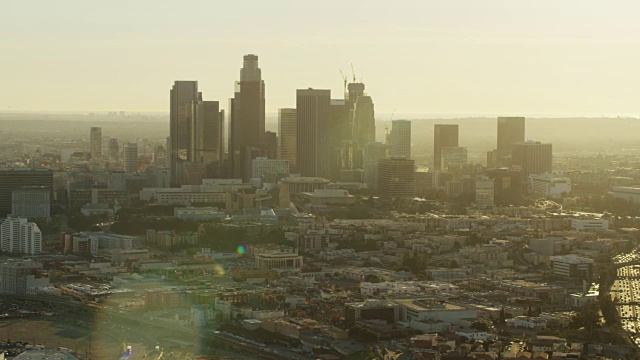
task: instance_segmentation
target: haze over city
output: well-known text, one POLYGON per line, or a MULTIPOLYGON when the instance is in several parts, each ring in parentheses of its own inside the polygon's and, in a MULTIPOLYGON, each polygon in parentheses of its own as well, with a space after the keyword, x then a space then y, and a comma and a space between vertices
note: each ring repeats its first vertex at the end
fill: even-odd
POLYGON ((605 1, 551 1, 519 2, 458 0, 454 1, 335 2, 258 1, 230 2, 193 1, 186 4, 154 1, 114 1, 100 5, 71 0, 59 2, 19 1, 6 3, 0 15, 0 44, 3 82, 13 84, 0 89, 0 111, 143 111, 168 112, 166 85, 176 80, 199 80, 201 90, 213 99, 226 99, 233 90, 238 57, 247 53, 259 54, 267 85, 267 113, 294 104, 296 88, 316 87, 341 92, 340 68, 351 79, 350 63, 354 65, 357 80, 367 83, 380 113, 464 116, 524 115, 529 116, 638 116, 634 87, 640 80, 639 24, 636 18, 640 5, 633 1, 617 1, 614 6, 605 1))
POLYGON ((640 117, 636 89, 640 79, 640 5, 630 1, 425 1, 309 2, 288 0, 228 2, 111 1, 102 3, 71 0, 49 2, 25 0, 0 5, 0 244, 0 354, 0 359, 236 360, 606 360, 640 359, 640 117))

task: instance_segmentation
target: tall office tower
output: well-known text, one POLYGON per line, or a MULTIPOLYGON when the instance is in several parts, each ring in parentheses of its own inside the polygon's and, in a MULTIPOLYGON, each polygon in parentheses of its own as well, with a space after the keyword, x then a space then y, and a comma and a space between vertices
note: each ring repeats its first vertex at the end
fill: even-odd
POLYGON ((275 132, 269 131, 265 131, 263 134, 261 141, 260 148, 264 151, 268 151, 273 153, 272 157, 275 158, 277 155, 277 135, 275 132))
POLYGON ((51 199, 51 189, 44 186, 29 186, 12 190, 12 216, 17 217, 43 219, 50 219, 51 199))
POLYGON ((102 133, 100 127, 91 127, 90 132, 90 152, 92 160, 100 160, 102 156, 102 133))
POLYGON ((522 178, 527 180, 529 175, 535 174, 550 173, 552 172, 552 144, 529 141, 526 142, 518 143, 512 145, 512 165, 515 167, 519 167, 522 171, 522 178))
POLYGON ((108 149, 109 159, 111 162, 118 162, 120 158, 119 155, 119 146, 117 138, 111 138, 109 141, 108 145, 108 149))
POLYGON ((27 218, 22 218, 9 216, 0 223, 0 248, 3 252, 16 253, 24 253, 33 255, 42 251, 42 234, 36 223, 28 222, 27 218))
POLYGON ((520 205, 522 199, 523 185, 521 171, 513 169, 503 168, 498 168, 494 169, 489 169, 485 171, 487 177, 494 180, 494 199, 495 205, 500 206, 520 205))
POLYGON ((12 196, 13 190, 31 186, 44 187, 50 191, 50 199, 53 199, 53 171, 48 169, 35 169, 19 168, 21 169, 0 170, 0 216, 3 217, 10 214, 12 210, 12 196))
POLYGON ((411 121, 405 120, 393 120, 392 125, 390 137, 391 147, 391 156, 398 157, 405 157, 410 160, 411 156, 411 121))
POLYGON ((415 161, 403 157, 397 158, 392 157, 378 160, 377 179, 377 191, 380 197, 388 199, 403 197, 414 197, 416 193, 415 161))
POLYGON ((458 130, 459 128, 457 124, 434 124, 434 169, 441 170, 441 149, 445 147, 458 147, 458 130))
POLYGON ((489 178, 485 176, 478 176, 475 181, 475 202, 477 207, 483 209, 488 208, 492 208, 494 205, 494 180, 489 178))
POLYGON ((497 122, 497 150, 500 156, 505 157, 511 155, 512 145, 515 143, 521 143, 525 141, 525 117, 498 117, 497 122))
POLYGON ((296 157, 297 147, 296 143, 297 125, 297 120, 296 109, 290 108, 279 109, 278 118, 278 159, 283 160, 288 160, 291 171, 296 171, 296 157))
POLYGON ((370 142, 375 142, 375 117, 374 106, 371 97, 364 95, 359 97, 358 97, 355 103, 353 113, 353 139, 356 150, 354 154, 354 168, 362 168, 363 164, 363 152, 364 146, 370 142))
POLYGON ((378 142, 372 142, 365 145, 364 152, 364 181, 369 189, 373 190, 377 190, 377 181, 378 161, 387 157, 388 151, 388 145, 378 142))
POLYGON ((330 151, 330 90, 302 89, 298 89, 296 98, 297 138, 296 137, 297 149, 296 154, 297 171, 306 177, 315 177, 330 178, 330 172, 330 151))
POLYGON ((191 157, 190 153, 192 149, 191 143, 192 123, 192 104, 202 99, 201 95, 198 91, 198 85, 197 81, 175 81, 170 93, 170 132, 169 161, 171 172, 171 182, 173 186, 178 186, 182 184, 183 170, 183 162, 188 161, 191 157))
POLYGON ((137 143, 128 142, 123 145, 123 156, 124 172, 128 173, 138 172, 138 148, 137 143))
POLYGON ((191 130, 191 156, 190 161, 203 162, 207 163, 214 162, 218 162, 222 160, 224 151, 223 145, 224 133, 224 111, 220 110, 218 101, 198 101, 192 103, 192 112, 191 117, 192 121, 191 130))
POLYGON ((331 180, 336 181, 341 181, 343 172, 353 169, 353 143, 352 128, 351 105, 348 100, 340 99, 331 99, 330 133, 331 161, 331 180))
POLYGON ((265 85, 261 77, 261 70, 258 66, 258 56, 250 54, 244 56, 243 66, 240 72, 240 81, 236 82, 234 98, 230 99, 229 140, 229 155, 231 175, 235 178, 242 178, 246 180, 252 175, 246 171, 251 168, 245 164, 246 154, 246 149, 252 147, 259 148, 265 131, 265 85))

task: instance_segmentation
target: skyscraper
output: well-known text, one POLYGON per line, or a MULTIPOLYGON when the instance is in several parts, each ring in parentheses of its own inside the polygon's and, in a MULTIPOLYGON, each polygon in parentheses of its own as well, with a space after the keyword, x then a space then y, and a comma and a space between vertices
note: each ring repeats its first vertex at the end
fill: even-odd
POLYGON ((521 143, 525 141, 525 117, 498 117, 497 122, 497 149, 500 156, 506 156, 510 155, 512 148, 512 144, 517 143, 521 143))
POLYGON ((91 127, 90 132, 90 152, 92 160, 101 160, 102 154, 102 133, 100 127, 91 127))
POLYGON ((411 156, 411 121, 405 120, 393 120, 392 125, 390 138, 391 142, 391 156, 398 157, 404 157, 410 160, 411 156))
POLYGON ((128 142, 123 145, 123 155, 124 171, 127 173, 138 172, 138 150, 137 143, 128 142))
POLYGON ((369 189, 376 190, 377 188, 378 161, 387 157, 388 149, 388 145, 378 142, 372 142, 365 145, 364 152, 364 181, 369 189))
POLYGON ((0 223, 0 248, 3 252, 16 253, 24 253, 33 255, 42 251, 42 234, 36 223, 30 222, 25 218, 13 217, 9 216, 0 223))
POLYGON ((229 131, 229 157, 231 174, 235 177, 247 179, 252 175, 246 172, 251 166, 245 166, 246 148, 259 148, 265 132, 265 84, 261 77, 261 70, 258 65, 258 56, 250 54, 244 56, 243 66, 240 72, 240 81, 236 83, 235 96, 230 101, 229 108, 230 112, 229 131))
POLYGON ((403 157, 397 158, 392 157, 378 160, 377 179, 377 191, 380 197, 388 199, 403 197, 414 197, 416 192, 415 161, 403 157))
POLYGON ((441 170, 441 149, 444 147, 458 147, 458 132, 459 128, 457 124, 434 124, 434 168, 437 170, 441 170))
POLYGON ((519 167, 522 171, 523 179, 527 180, 529 175, 534 174, 551 173, 552 169, 552 144, 529 141, 526 142, 518 143, 512 145, 512 165, 515 167, 519 167))
POLYGON ((330 90, 302 89, 298 89, 296 100, 297 136, 296 140, 297 146, 296 157, 297 171, 304 176, 330 178, 330 142, 330 90))
POLYGON ((119 147, 117 138, 112 138, 109 140, 108 147, 109 161, 117 163, 117 161, 118 163, 120 158, 119 155, 119 147))
POLYGON ((191 143, 192 135, 192 104, 202 99, 201 95, 198 91, 198 85, 197 81, 175 81, 170 93, 170 143, 169 162, 171 170, 171 182, 173 186, 177 186, 181 185, 183 173, 182 167, 182 163, 190 159, 192 147, 191 143))
POLYGON ((0 170, 0 216, 4 217, 12 212, 12 196, 13 190, 19 189, 24 187, 33 186, 44 187, 49 190, 51 198, 53 200, 53 171, 48 169, 30 169, 23 168, 19 169, 0 170))
POLYGON ((331 180, 336 181, 341 181, 343 171, 353 169, 353 146, 352 105, 348 100, 342 99, 331 99, 330 133, 331 151, 331 180))
POLYGON ((200 101, 192 103, 192 112, 191 116, 192 120, 191 143, 191 155, 190 161, 203 162, 207 163, 212 162, 218 162, 222 160, 224 151, 223 147, 224 143, 224 111, 219 110, 219 101, 200 101))
POLYGON ((283 160, 288 160, 291 171, 296 169, 296 161, 297 143, 296 145, 297 124, 296 109, 288 108, 279 109, 278 126, 278 159, 283 160))

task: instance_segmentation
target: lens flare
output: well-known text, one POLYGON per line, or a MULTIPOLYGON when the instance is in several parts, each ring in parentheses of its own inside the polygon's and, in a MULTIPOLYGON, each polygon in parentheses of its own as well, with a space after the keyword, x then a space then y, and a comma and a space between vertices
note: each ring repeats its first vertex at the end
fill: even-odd
POLYGON ((241 246, 238 246, 236 250, 238 254, 243 255, 246 253, 246 249, 244 245, 239 245, 241 246))

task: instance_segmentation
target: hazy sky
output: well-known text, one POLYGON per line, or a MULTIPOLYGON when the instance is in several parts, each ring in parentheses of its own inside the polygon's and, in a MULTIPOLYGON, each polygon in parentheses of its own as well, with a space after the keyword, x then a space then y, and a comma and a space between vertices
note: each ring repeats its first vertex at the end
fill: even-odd
POLYGON ((334 97, 342 97, 341 69, 351 77, 350 63, 354 64, 357 79, 362 78, 379 112, 488 115, 507 114, 590 115, 640 115, 640 1, 519 0, 317 1, 246 0, 242 1, 164 1, 8 0, 0 8, 0 111, 25 110, 98 110, 168 111, 169 89, 174 80, 198 80, 206 100, 220 100, 225 108, 239 74, 243 54, 258 54, 267 92, 267 112, 295 105, 295 88, 330 88, 334 97))

